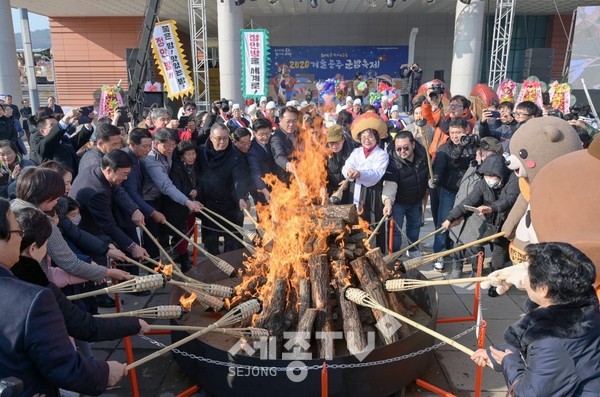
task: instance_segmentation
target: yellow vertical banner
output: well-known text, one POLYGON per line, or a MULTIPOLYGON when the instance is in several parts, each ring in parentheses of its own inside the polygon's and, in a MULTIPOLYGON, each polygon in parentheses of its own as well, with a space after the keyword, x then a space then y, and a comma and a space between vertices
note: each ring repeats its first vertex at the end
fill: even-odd
POLYGON ((165 86, 168 96, 171 100, 192 94, 194 93, 194 86, 180 40, 179 40, 174 20, 167 20, 156 24, 153 31, 152 42, 152 46, 156 64, 158 65, 160 73, 163 77, 165 86))

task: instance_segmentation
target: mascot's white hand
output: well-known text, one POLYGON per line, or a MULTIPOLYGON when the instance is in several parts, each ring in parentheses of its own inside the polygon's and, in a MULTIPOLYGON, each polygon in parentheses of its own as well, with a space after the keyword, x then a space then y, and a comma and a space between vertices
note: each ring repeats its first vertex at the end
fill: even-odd
POLYGON ((512 286, 522 290, 526 288, 524 284, 527 273, 527 262, 524 262, 517 265, 511 266, 492 272, 488 277, 488 281, 481 282, 481 288, 487 289, 491 286, 496 287, 498 294, 504 294, 512 286))

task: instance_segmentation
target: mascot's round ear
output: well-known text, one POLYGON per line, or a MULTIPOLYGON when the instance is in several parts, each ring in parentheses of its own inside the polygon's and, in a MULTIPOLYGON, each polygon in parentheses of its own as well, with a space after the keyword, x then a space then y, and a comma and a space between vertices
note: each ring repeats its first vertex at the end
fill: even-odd
POLYGON ((547 137, 550 142, 558 142, 564 138, 564 136, 560 129, 553 125, 548 125, 543 127, 543 131, 544 133, 547 137))

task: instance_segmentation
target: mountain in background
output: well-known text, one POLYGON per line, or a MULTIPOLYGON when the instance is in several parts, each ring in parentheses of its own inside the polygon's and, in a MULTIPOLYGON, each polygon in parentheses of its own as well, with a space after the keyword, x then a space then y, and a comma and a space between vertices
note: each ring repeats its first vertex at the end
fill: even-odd
MULTIPOLYGON (((50 30, 48 29, 43 29, 41 30, 32 31, 31 34, 32 45, 33 49, 46 49, 51 47, 50 30)), ((23 48, 21 33, 16 33, 15 38, 17 50, 22 50, 23 48)))

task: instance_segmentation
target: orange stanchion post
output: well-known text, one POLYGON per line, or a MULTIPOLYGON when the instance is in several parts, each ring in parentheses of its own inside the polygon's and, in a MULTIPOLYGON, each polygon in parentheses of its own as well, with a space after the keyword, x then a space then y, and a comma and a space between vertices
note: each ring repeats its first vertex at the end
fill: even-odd
POLYGON ((415 383, 419 386, 440 396, 447 397, 457 397, 457 396, 433 385, 420 379, 415 379, 415 383))
POLYGON ((395 223, 394 222, 393 217, 389 217, 388 230, 388 253, 390 253, 394 252, 394 249, 393 244, 395 223))
MULTIPOLYGON (((483 367, 477 365, 475 372, 475 396, 480 397, 482 392, 483 367)), ((486 323, 483 319, 479 328, 478 343, 478 348, 485 348, 485 337, 486 323)))
POLYGON ((195 385, 190 388, 176 395, 176 397, 189 397, 201 389, 197 386, 195 385))
MULTIPOLYGON (((451 323, 464 322, 477 321, 479 307, 479 303, 481 298, 480 294, 479 283, 476 283, 476 286, 474 294, 473 312, 471 316, 464 317, 446 318, 439 318, 436 323, 451 323)), ((479 252, 478 255, 477 271, 476 271, 478 278, 481 274, 484 260, 485 256, 484 252, 479 252)))
MULTIPOLYGON (((135 368, 130 370, 128 374, 130 381, 132 393, 132 397, 140 397, 136 369, 135 368)), ((135 360, 133 356, 132 344, 129 335, 123 338, 126 357, 127 363, 130 364, 134 362, 135 360)), ((115 293, 115 307, 117 313, 121 312, 121 303, 120 298, 118 293, 115 293)))
MULTIPOLYGON (((136 397, 140 396, 138 383, 136 370, 137 369, 133 368, 129 370, 129 375, 131 386, 132 392, 132 396, 136 397)), ((129 364, 133 363, 135 360, 133 356, 132 346, 131 341, 129 335, 123 338, 124 343, 127 362, 129 364)))
MULTIPOLYGON (((193 266, 195 267, 197 264, 198 250, 196 246, 193 246, 193 266)), ((194 223, 193 234, 193 238, 196 243, 198 240, 198 227, 197 223, 194 223)))
POLYGON ((328 375, 327 364, 324 360, 321 375, 321 397, 328 397, 328 375))

